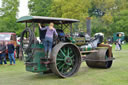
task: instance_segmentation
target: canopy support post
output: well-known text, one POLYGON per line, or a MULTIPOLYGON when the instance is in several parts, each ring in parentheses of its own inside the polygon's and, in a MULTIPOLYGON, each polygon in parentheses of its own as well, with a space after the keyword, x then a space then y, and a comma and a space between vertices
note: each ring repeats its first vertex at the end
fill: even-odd
POLYGON ((72 31, 73 33, 72 28, 72 22, 70 25, 70 34, 72 37, 72 31))
POLYGON ((26 29, 28 27, 28 23, 26 22, 25 26, 26 24, 26 29))
POLYGON ((63 24, 61 22, 61 30, 63 30, 63 24))

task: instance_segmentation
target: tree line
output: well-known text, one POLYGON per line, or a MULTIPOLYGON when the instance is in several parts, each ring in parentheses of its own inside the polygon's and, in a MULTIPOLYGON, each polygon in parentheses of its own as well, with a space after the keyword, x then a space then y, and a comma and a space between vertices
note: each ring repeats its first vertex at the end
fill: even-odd
MULTIPOLYGON (((79 19, 81 23, 73 25, 74 27, 74 32, 79 31, 86 31, 86 19, 87 17, 91 17, 91 25, 92 35, 97 32, 103 32, 107 37, 112 36, 113 33, 118 32, 125 32, 126 36, 128 36, 128 30, 127 32, 128 24, 128 4, 128 0, 29 0, 28 4, 29 10, 30 15, 41 16, 58 17, 79 19)), ((24 28, 24 25, 22 24, 17 24, 16 22, 19 3, 19 0, 2 0, 2 6, 0 9, 0 32, 16 32, 19 36, 20 34, 24 28)))

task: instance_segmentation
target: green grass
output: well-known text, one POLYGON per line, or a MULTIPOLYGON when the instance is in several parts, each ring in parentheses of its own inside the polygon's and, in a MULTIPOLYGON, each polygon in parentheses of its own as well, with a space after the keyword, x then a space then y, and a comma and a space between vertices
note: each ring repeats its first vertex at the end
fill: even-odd
MULTIPOLYGON (((11 65, 6 65, 0 66, 0 85, 128 85, 128 51, 128 44, 126 44, 122 46, 123 50, 121 51, 114 51, 115 48, 113 48, 113 52, 116 59, 113 64, 112 68, 108 69, 96 69, 88 68, 85 63, 86 62, 83 62, 80 69, 77 74, 71 77, 64 79, 60 78, 53 74, 49 74, 45 75, 35 73, 27 72, 25 71, 25 67, 23 62, 17 60, 16 63, 16 65, 10 66, 11 65)), ((115 47, 114 44, 113 47, 115 47)))

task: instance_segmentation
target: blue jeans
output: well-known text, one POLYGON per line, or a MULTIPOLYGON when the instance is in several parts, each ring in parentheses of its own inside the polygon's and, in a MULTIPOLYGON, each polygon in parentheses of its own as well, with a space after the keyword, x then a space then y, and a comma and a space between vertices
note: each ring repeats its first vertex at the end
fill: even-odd
POLYGON ((44 46, 45 40, 46 39, 43 39, 42 38, 41 42, 44 46))
POLYGON ((14 65, 15 63, 14 53, 8 53, 8 57, 9 57, 10 64, 12 64, 12 61, 14 65))
POLYGON ((4 64, 7 64, 6 59, 5 53, 1 53, 0 56, 0 64, 3 64, 3 60, 4 60, 4 64))
POLYGON ((2 52, 0 55, 0 64, 2 64, 2 52))
POLYGON ((45 40, 44 44, 45 50, 45 52, 46 56, 48 51, 48 57, 50 57, 52 49, 52 47, 53 39, 51 38, 46 37, 45 40))

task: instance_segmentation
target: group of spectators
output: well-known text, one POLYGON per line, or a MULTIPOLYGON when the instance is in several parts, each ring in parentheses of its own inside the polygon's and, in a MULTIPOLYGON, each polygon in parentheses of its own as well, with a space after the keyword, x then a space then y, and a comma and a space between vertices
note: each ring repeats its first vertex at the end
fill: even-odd
POLYGON ((0 42, 0 65, 2 65, 4 61, 4 64, 7 64, 6 58, 7 58, 6 56, 8 55, 8 58, 10 62, 10 65, 15 65, 14 49, 15 50, 15 48, 12 42, 9 42, 7 43, 7 42, 5 43, 5 42, 0 42), (13 61, 13 64, 12 64, 13 61), (8 54, 6 55, 6 54, 8 54))

